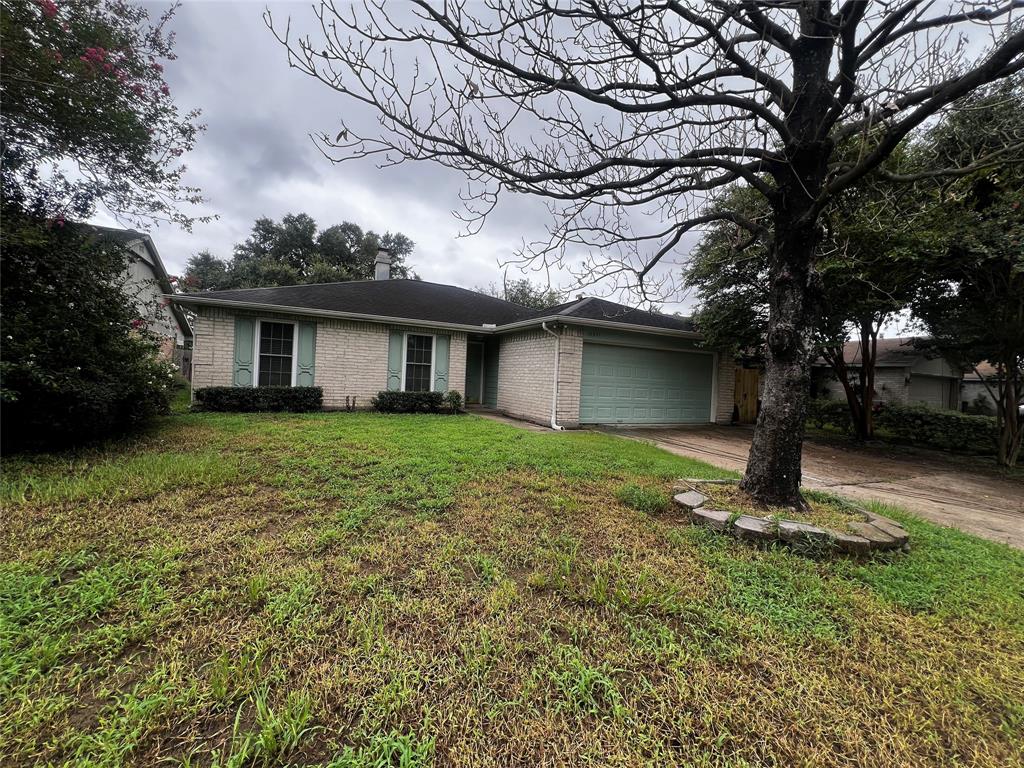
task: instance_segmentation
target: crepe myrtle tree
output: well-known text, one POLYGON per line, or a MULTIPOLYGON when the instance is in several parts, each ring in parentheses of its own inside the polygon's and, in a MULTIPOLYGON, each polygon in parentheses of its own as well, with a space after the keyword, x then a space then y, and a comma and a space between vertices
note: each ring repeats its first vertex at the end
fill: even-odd
POLYGON ((0 81, 0 181, 5 202, 19 204, 26 212, 57 222, 87 219, 100 207, 124 223, 141 226, 154 221, 169 221, 184 227, 209 219, 189 212, 204 200, 199 190, 184 183, 184 158, 205 126, 198 123, 199 110, 184 111, 176 104, 164 75, 164 63, 175 61, 174 35, 167 29, 178 5, 172 5, 154 20, 145 6, 121 0, 0 0, 0 32, 3 75, 0 81))
MULTIPOLYGON (((820 239, 819 217, 832 198, 880 166, 909 133, 973 90, 1024 69, 1020 0, 982 3, 779 1, 642 2, 553 3, 547 0, 389 4, 367 0, 354 9, 325 0, 314 8, 320 27, 315 37, 293 35, 290 24, 266 15, 267 24, 287 50, 290 64, 375 114, 378 125, 368 129, 343 124, 314 138, 332 161, 374 157, 383 165, 426 159, 462 172, 468 180, 464 213, 471 232, 498 203, 501 191, 545 198, 554 217, 549 240, 525 247, 521 257, 534 263, 567 261, 567 251, 586 250, 582 280, 610 279, 645 294, 657 281, 655 267, 690 231, 724 219, 753 234, 763 229, 737 211, 708 207, 714 191, 741 181, 765 198, 771 211, 766 388, 742 486, 760 502, 800 506, 801 448, 809 379, 809 338, 816 314, 816 249, 820 239), (859 153, 837 157, 836 146, 859 140, 859 153)), ((932 168, 927 174, 956 173, 958 168, 932 168)))

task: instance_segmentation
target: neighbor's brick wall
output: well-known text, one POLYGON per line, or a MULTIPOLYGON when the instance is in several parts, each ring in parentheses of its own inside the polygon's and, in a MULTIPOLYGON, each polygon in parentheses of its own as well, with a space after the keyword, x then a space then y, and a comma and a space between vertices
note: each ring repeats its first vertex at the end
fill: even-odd
MULTIPOLYGON (((884 368, 876 368, 874 388, 877 394, 876 401, 904 405, 908 403, 909 389, 906 383, 907 369, 886 367, 884 368)), ((845 398, 845 393, 837 381, 840 397, 845 398)))
MULTIPOLYGON (((369 408, 371 398, 387 386, 389 335, 391 330, 404 330, 427 334, 438 333, 432 330, 414 326, 391 326, 380 324, 307 317, 278 313, 229 312, 221 309, 202 307, 196 320, 193 360, 193 388, 232 385, 234 346, 234 319, 236 314, 269 320, 315 322, 317 328, 314 384, 324 389, 324 406, 328 408, 345 407, 345 397, 355 397, 358 408, 369 408)), ((450 337, 449 374, 449 389, 464 391, 466 356, 466 334, 462 332, 447 332, 450 337)))
POLYGON ((736 364, 733 358, 729 355, 717 354, 718 362, 716 380, 717 390, 714 421, 719 424, 730 424, 735 402, 734 392, 735 388, 736 364))
POLYGON ((542 424, 549 425, 553 374, 554 338, 540 329, 500 336, 497 408, 504 413, 542 424))
MULTIPOLYGON (((874 401, 905 405, 908 401, 909 392, 906 380, 908 369, 901 367, 876 367, 875 372, 875 381, 874 388, 877 395, 874 401)), ((842 385, 834 375, 830 369, 817 369, 823 371, 817 375, 821 376, 821 384, 827 388, 827 399, 846 401, 845 391, 842 385)))

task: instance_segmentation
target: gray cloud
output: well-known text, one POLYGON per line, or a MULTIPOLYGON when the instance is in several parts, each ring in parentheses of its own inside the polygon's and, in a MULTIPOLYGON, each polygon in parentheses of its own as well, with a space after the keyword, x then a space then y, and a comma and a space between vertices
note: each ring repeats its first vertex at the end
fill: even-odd
MULTIPOLYGON (((520 243, 543 238, 550 219, 541 201, 520 196, 506 196, 478 236, 459 238, 463 226, 451 213, 460 207, 459 193, 466 183, 460 174, 432 164, 409 163, 382 169, 367 161, 333 165, 316 150, 308 134, 333 130, 343 123, 367 125, 376 119, 372 112, 338 96, 325 86, 288 67, 285 52, 262 22, 262 3, 187 2, 176 14, 172 27, 176 33, 178 60, 167 63, 166 75, 177 103, 184 109, 201 108, 207 128, 188 160, 188 183, 201 187, 209 201, 202 212, 220 217, 214 222, 196 225, 191 233, 164 225, 152 232, 171 273, 180 272, 189 256, 205 248, 220 256, 228 256, 234 244, 245 238, 257 216, 279 218, 288 212, 308 212, 324 227, 347 220, 377 231, 401 231, 418 243, 411 262, 424 279, 472 287, 502 280, 498 262, 509 260, 520 243)), ((305 3, 270 4, 277 21, 290 15, 300 31, 316 21, 305 3)), ((550 272, 551 284, 568 289, 573 281, 568 272, 550 272)), ((546 281, 548 274, 533 272, 529 277, 546 281)), ((152 3, 154 17, 167 5, 152 3)), ((509 277, 520 277, 519 271, 509 270, 509 277)))

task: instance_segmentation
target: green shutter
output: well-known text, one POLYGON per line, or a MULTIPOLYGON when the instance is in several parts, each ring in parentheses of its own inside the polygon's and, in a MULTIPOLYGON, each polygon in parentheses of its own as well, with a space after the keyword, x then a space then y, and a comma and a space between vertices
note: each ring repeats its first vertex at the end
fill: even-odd
POLYGON ((250 387, 254 385, 255 319, 236 317, 235 321, 233 385, 237 387, 250 387))
POLYGON ((298 323, 298 334, 296 376, 296 386, 314 386, 315 351, 316 337, 316 323, 298 323))
POLYGON ((434 390, 443 393, 448 391, 450 337, 447 335, 437 335, 435 339, 434 362, 434 390))
POLYGON ((388 358, 387 391, 397 391, 401 390, 402 376, 401 366, 402 368, 404 335, 403 332, 392 330, 390 334, 388 358))

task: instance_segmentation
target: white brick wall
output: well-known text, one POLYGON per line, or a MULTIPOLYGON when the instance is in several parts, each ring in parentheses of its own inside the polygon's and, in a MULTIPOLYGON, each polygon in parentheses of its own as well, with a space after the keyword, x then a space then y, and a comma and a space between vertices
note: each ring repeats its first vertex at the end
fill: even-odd
POLYGON ((560 425, 566 427, 577 427, 579 423, 581 388, 583 332, 581 327, 569 327, 561 329, 559 364, 559 380, 557 414, 557 420, 560 425))
MULTIPOLYGON (((506 414, 550 426, 555 344, 555 338, 541 329, 500 336, 498 388, 497 408, 506 414)), ((581 328, 563 327, 560 331, 558 400, 556 418, 559 425, 570 428, 578 426, 583 336, 581 328)))
POLYGON ((500 336, 497 408, 506 414, 543 424, 549 424, 553 374, 554 338, 539 329, 500 336))
POLYGON ((389 337, 389 327, 377 324, 332 320, 317 319, 316 351, 314 383, 324 389, 324 406, 330 408, 345 407, 345 397, 356 397, 356 407, 365 408, 370 406, 370 399, 379 392, 387 388, 389 337))
MULTIPOLYGON (((436 330, 413 326, 397 326, 298 316, 276 313, 236 313, 217 308, 201 307, 195 322, 195 337, 193 359, 193 388, 232 385, 234 350, 234 319, 236 314, 266 319, 315 322, 317 328, 314 384, 324 389, 324 406, 330 408, 344 407, 346 396, 356 398, 357 407, 369 408, 371 398, 387 386, 389 336, 390 330, 404 330, 427 334, 437 334, 436 330)), ((463 392, 465 379, 466 351, 466 333, 454 331, 446 332, 450 337, 449 370, 449 389, 463 392)))
POLYGON ((206 307, 199 307, 193 323, 194 336, 193 343, 193 366, 192 389, 213 386, 231 386, 233 372, 234 316, 221 309, 206 307))

